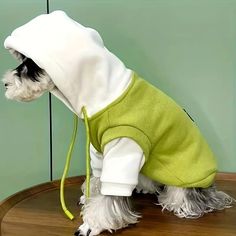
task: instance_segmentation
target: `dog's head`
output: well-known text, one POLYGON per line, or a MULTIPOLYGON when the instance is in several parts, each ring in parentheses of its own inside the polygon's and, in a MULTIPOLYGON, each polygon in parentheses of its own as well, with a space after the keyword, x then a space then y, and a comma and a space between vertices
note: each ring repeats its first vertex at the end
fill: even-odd
POLYGON ((12 70, 7 71, 2 80, 6 89, 5 96, 9 99, 26 102, 34 100, 41 96, 44 92, 52 90, 55 86, 50 77, 45 70, 41 69, 32 59, 28 58, 23 55, 19 53, 15 53, 15 56, 22 62, 19 66, 12 70))

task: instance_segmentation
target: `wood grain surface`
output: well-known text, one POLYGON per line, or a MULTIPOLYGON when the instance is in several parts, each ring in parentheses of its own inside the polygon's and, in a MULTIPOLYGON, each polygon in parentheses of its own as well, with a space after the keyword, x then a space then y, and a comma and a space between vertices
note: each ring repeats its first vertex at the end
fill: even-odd
MULTIPOLYGON (((80 207, 77 206, 77 201, 81 195, 80 186, 85 178, 83 177, 75 177, 67 180, 66 182, 65 195, 67 206, 76 217, 72 222, 66 218, 61 208, 59 200, 59 181, 49 182, 20 192, 0 203, 0 231, 2 236, 32 236, 36 235, 49 236, 71 236, 82 221, 80 215, 80 207)), ((135 194, 132 198, 136 210, 143 215, 138 224, 116 232, 112 235, 143 236, 178 236, 182 235, 211 236, 236 236, 236 204, 231 208, 216 212, 207 214, 201 218, 192 220, 188 219, 179 219, 171 213, 166 211, 162 212, 161 208, 156 205, 156 196, 147 194, 135 194)), ((224 175, 219 175, 216 182, 219 189, 224 191, 236 198, 236 183, 235 178, 231 178, 224 175)), ((100 235, 110 235, 110 233, 103 233, 100 235)))

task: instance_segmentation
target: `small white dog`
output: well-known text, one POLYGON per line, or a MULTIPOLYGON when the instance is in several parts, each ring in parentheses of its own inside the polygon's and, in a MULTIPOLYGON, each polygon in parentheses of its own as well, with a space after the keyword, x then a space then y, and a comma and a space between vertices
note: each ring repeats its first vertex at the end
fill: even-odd
MULTIPOLYGON (((50 14, 39 16, 14 31, 5 41, 5 46, 21 63, 16 69, 7 72, 3 78, 3 82, 6 88, 6 97, 18 101, 31 101, 41 96, 44 92, 49 91, 59 98, 70 109, 82 119, 84 118, 81 111, 83 107, 87 110, 91 142, 90 149, 92 174, 91 181, 90 198, 81 197, 83 222, 75 234, 89 236, 96 235, 105 230, 112 231, 137 223, 140 215, 133 210, 129 198, 134 190, 145 193, 156 193, 158 197, 158 203, 165 209, 171 211, 179 217, 196 218, 215 210, 221 210, 230 206, 234 200, 226 194, 215 189, 213 181, 216 171, 216 167, 213 155, 205 141, 200 134, 195 124, 181 108, 169 97, 140 78, 130 70, 113 54, 106 49, 100 36, 94 29, 87 28, 72 20, 63 11, 57 11, 50 14)), ((85 193, 85 183, 81 188, 85 193)))

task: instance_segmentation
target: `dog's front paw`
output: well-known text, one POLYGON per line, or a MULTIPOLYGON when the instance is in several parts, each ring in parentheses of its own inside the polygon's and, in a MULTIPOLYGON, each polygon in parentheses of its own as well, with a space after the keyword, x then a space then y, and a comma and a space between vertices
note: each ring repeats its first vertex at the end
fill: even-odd
POLYGON ((128 197, 116 196, 107 196, 99 194, 88 199, 85 203, 82 208, 81 214, 83 218, 83 223, 76 232, 75 235, 79 236, 92 236, 100 234, 103 231, 108 231, 112 233, 115 229, 116 230, 127 227, 130 224, 136 224, 141 216, 137 213, 132 211, 128 197))
POLYGON ((74 234, 76 236, 94 236, 99 234, 99 232, 100 234, 102 230, 97 229, 93 227, 90 227, 89 224, 85 223, 83 223, 74 234))

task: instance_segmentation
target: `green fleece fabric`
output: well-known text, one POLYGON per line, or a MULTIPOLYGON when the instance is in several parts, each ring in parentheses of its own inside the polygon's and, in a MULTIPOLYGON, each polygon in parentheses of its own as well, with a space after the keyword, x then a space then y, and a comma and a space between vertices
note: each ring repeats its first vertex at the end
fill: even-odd
POLYGON ((107 107, 89 119, 90 133, 91 143, 99 152, 103 153, 104 146, 112 140, 117 138, 126 137, 130 138, 137 142, 143 150, 145 155, 145 163, 141 171, 141 173, 154 180, 167 185, 186 187, 201 187, 205 188, 210 186, 214 180, 216 169, 216 164, 214 156, 207 143, 200 133, 196 125, 188 116, 179 105, 178 105, 169 97, 161 91, 148 83, 134 74, 131 83, 126 91, 115 101, 107 107))

